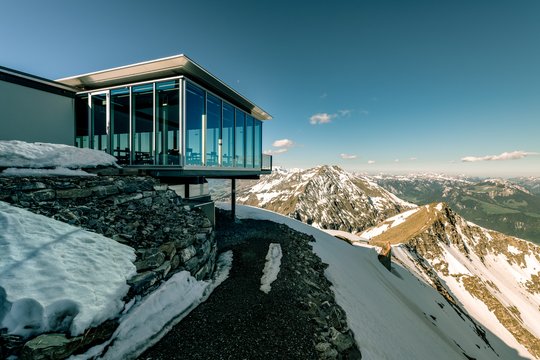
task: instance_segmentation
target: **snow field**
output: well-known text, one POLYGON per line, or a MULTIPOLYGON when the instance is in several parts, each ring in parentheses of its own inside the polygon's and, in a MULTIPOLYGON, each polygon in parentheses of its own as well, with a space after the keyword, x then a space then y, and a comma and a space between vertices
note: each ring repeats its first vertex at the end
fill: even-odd
POLYGON ((25 337, 48 331, 68 331, 73 335, 78 335, 88 328, 94 326, 119 313, 124 305, 121 300, 128 290, 127 280, 137 272, 133 263, 135 256, 133 249, 97 234, 0 202, 0 255, 0 292, 4 291, 6 295, 4 299, 0 295, 0 308, 10 309, 3 315, 0 309, 0 325, 8 328, 8 333, 20 335, 25 337))

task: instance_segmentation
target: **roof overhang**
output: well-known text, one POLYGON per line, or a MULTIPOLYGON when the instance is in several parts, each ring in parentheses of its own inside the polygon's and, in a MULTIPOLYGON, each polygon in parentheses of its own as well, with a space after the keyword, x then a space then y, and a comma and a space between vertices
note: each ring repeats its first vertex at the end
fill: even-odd
POLYGON ((225 99, 249 112, 256 118, 260 120, 271 120, 271 115, 250 101, 186 56, 182 54, 169 57, 139 63, 95 72, 61 79, 55 81, 77 89, 80 91, 85 91, 101 89, 109 87, 183 75, 196 82, 225 99))

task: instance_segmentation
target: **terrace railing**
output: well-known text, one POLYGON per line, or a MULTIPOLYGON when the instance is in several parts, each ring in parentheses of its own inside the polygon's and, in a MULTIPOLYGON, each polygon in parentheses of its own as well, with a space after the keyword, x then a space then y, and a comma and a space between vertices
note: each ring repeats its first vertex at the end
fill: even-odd
POLYGON ((263 154, 262 157, 262 163, 261 170, 264 171, 271 171, 272 169, 272 157, 271 155, 263 154))

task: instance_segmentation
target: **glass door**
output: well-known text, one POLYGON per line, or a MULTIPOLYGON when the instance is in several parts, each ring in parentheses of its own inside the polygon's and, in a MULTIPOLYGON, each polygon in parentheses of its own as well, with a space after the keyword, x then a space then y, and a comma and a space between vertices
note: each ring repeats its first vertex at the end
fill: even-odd
POLYGON ((102 150, 110 154, 110 145, 111 141, 110 136, 110 110, 109 91, 91 93, 88 99, 89 103, 89 116, 91 120, 91 148, 98 150, 102 150))

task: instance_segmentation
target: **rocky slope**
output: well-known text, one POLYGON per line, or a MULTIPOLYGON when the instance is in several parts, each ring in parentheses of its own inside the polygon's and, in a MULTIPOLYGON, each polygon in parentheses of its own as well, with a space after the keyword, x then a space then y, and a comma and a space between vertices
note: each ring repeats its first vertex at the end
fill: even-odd
POLYGON ((521 354, 529 357, 540 358, 540 247, 530 242, 489 230, 468 222, 449 208, 445 203, 434 203, 417 208, 391 218, 361 234, 365 238, 373 245, 394 244, 393 251, 394 260, 437 289, 454 307, 458 311, 462 308, 466 310, 462 315, 471 316, 509 345, 516 348, 521 354))
POLYGON ((260 181, 239 187, 237 191, 237 202, 241 204, 256 206, 283 214, 319 228, 326 229, 339 230, 356 233, 376 224, 385 219, 415 206, 398 198, 365 177, 356 176, 336 166, 320 166, 311 169, 303 170, 275 170, 271 175, 262 177, 260 181))
POLYGON ((424 175, 392 176, 376 176, 373 180, 386 189, 400 197, 419 205, 443 201, 447 203, 456 211, 468 220, 488 228, 535 242, 540 244, 540 196, 535 192, 537 183, 534 178, 525 178, 513 180, 491 179, 480 180, 428 174, 424 175))

